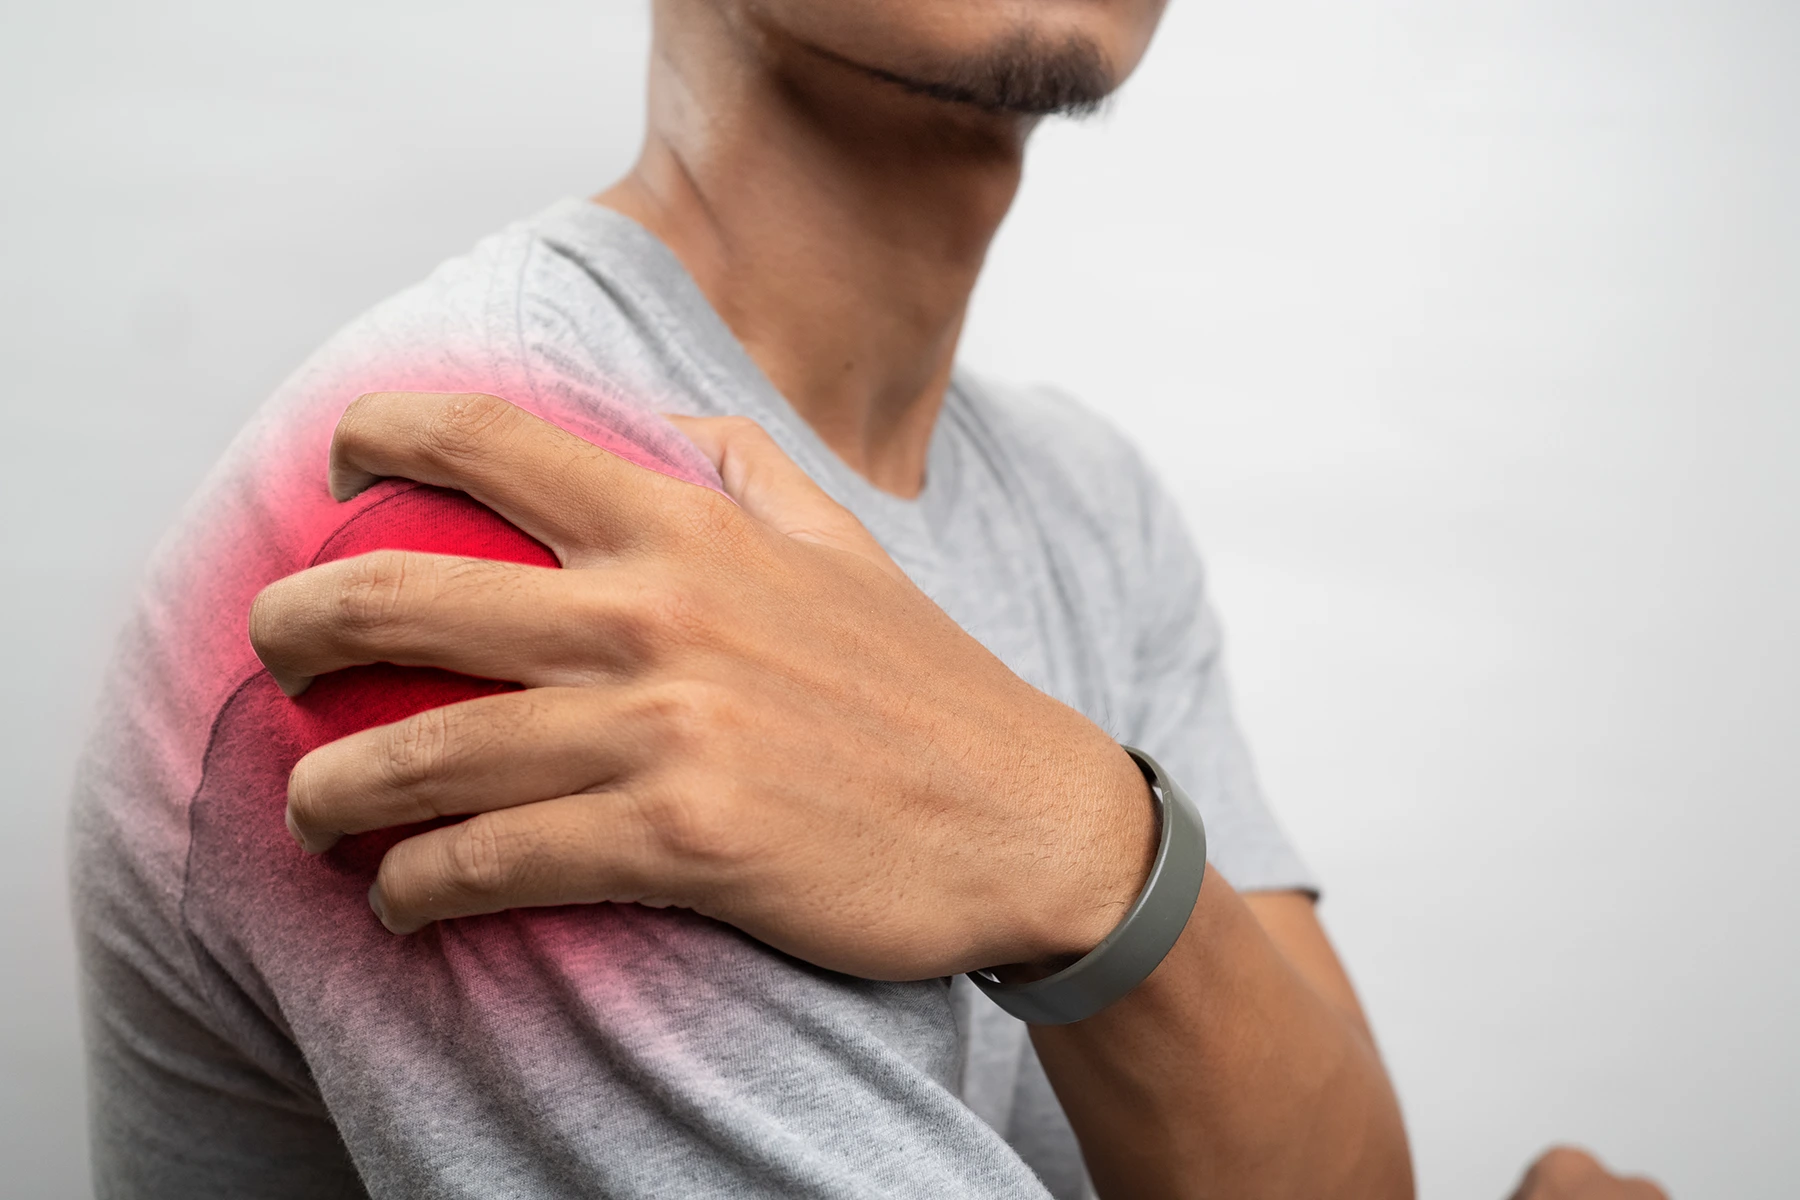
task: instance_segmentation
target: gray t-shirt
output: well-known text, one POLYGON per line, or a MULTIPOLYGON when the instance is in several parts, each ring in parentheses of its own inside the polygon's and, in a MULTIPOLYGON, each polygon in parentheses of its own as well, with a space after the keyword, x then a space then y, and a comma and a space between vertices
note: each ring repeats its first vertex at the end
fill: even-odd
MULTIPOLYGON (((629 219, 582 201, 566 201, 491 238, 350 325, 293 376, 239 437, 161 548, 123 638, 76 791, 73 876, 90 1060, 95 1175, 102 1196, 467 1196, 1076 1197, 1087 1191, 1077 1146, 1022 1027, 962 980, 878 984, 811 968, 692 913, 614 904, 528 911, 442 923, 408 939, 385 934, 362 900, 385 841, 355 838, 323 858, 302 857, 281 828, 286 771, 306 748, 346 732, 345 711, 379 721, 398 668, 363 668, 289 702, 260 669, 244 636, 249 600, 262 586, 309 564, 387 544, 428 550, 444 495, 397 482, 341 507, 325 495, 325 450, 338 413, 361 391, 492 391, 653 468, 705 482, 711 468, 656 412, 748 415, 866 525, 927 594, 1024 678, 1160 758, 1200 804, 1216 869, 1242 889, 1311 888, 1312 882, 1263 803, 1231 714, 1201 568, 1175 509, 1130 446, 1100 418, 1055 392, 1003 389, 959 371, 930 444, 925 491, 913 502, 880 493, 845 467, 773 389, 668 250, 629 219)), ((458 682, 407 678, 454 701, 458 682)))

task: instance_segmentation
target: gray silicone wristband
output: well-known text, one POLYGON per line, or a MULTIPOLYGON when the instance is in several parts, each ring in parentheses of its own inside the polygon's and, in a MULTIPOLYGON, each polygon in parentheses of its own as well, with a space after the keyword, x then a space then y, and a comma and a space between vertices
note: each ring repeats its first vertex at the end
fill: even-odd
POLYGON ((1027 1023, 1049 1025, 1069 1024, 1094 1015, 1131 992, 1155 970, 1179 938, 1198 899, 1206 864, 1206 835, 1197 808, 1151 757, 1131 747, 1123 747, 1137 764, 1151 788, 1160 820, 1159 845, 1148 880, 1134 905, 1117 927, 1090 952, 1064 970, 1039 980, 1015 984, 1003 983, 986 971, 971 972, 971 979, 1002 1009, 1027 1023))

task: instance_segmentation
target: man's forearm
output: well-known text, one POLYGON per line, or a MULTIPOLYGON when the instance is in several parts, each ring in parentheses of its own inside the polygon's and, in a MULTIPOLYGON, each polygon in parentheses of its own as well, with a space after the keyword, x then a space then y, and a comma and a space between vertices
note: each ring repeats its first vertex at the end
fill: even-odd
POLYGON ((1316 982, 1279 947, 1245 901, 1217 872, 1209 872, 1193 916, 1170 956, 1144 984, 1112 1007, 1075 1025, 1033 1028, 1035 1046, 1081 1143, 1096 1188, 1105 1197, 1411 1197, 1410 1161, 1396 1098, 1348 990, 1336 997, 1331 979, 1316 982))

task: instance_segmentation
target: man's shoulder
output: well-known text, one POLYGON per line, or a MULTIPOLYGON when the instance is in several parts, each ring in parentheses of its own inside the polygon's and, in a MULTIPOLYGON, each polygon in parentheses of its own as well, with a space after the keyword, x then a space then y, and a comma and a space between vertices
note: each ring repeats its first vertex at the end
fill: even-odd
POLYGON ((276 392, 263 413, 284 413, 348 402, 344 391, 492 391, 527 407, 546 382, 604 387, 604 363, 592 360, 582 339, 615 302, 591 259, 574 259, 562 243, 583 204, 567 199, 493 232, 351 319, 309 355, 276 392))
MULTIPOLYGON (((371 392, 476 392, 496 395, 639 465, 706 484, 717 484, 710 462, 655 411, 649 400, 609 376, 605 364, 558 352, 556 331, 532 313, 559 312, 572 327, 608 301, 600 285, 545 246, 564 204, 501 229, 353 319, 315 350, 251 417, 195 495, 153 561, 148 589, 170 615, 191 614, 190 596, 212 613, 239 613, 259 588, 309 564, 336 529, 355 516, 361 502, 341 506, 327 494, 327 465, 332 434, 345 408, 359 396, 371 392)), ((194 637, 193 620, 175 620, 164 631, 194 637)), ((235 650, 243 651, 241 629, 224 631, 235 650)))
POLYGON ((544 252, 541 217, 510 225, 354 319, 309 356, 253 414, 187 504, 152 557, 106 683, 110 702, 87 755, 137 821, 157 794, 173 828, 183 819, 217 715, 239 686, 260 669, 247 637, 248 607, 261 588, 312 563, 350 528, 367 532, 412 509, 383 502, 383 489, 339 505, 326 488, 331 435, 344 409, 359 395, 374 391, 486 392, 503 397, 643 466, 702 482, 717 480, 708 461, 646 403, 608 387, 599 373, 558 366, 555 387, 542 386, 521 328, 520 295, 558 297, 578 321, 581 305, 603 303, 577 295, 572 269, 544 252), (152 786, 145 771, 147 761, 166 767, 152 786))
POLYGON ((472 390, 470 379, 497 389, 518 388, 525 380, 519 362, 521 343, 518 299, 540 250, 536 218, 512 223, 435 266, 427 275, 391 294, 355 316, 319 345, 276 391, 268 408, 295 410, 336 399, 345 384, 361 392, 373 390, 472 390))

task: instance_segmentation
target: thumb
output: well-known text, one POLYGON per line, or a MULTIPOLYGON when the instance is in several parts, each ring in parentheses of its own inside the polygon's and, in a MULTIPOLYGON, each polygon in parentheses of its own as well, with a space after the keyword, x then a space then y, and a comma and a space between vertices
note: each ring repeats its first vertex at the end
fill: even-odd
POLYGON ((906 576, 853 514, 835 501, 783 452, 761 425, 748 417, 693 417, 670 415, 666 418, 712 461, 728 494, 746 512, 785 536, 841 550, 869 561, 898 579, 906 576))

